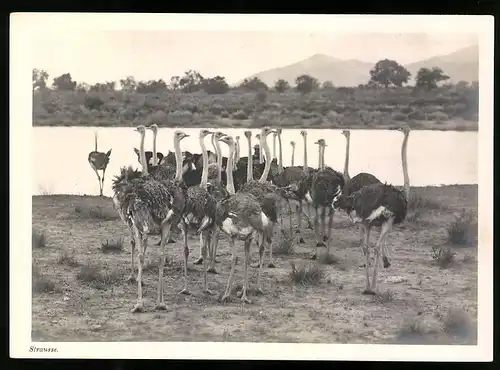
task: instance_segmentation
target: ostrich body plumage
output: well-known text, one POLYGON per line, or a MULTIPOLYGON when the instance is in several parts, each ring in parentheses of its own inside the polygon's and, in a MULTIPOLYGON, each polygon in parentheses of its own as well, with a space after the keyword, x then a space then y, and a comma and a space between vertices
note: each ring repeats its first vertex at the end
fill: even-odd
POLYGON ((368 185, 374 184, 381 183, 380 180, 371 174, 362 172, 358 174, 348 181, 345 186, 343 192, 347 195, 351 194, 355 192, 368 185))

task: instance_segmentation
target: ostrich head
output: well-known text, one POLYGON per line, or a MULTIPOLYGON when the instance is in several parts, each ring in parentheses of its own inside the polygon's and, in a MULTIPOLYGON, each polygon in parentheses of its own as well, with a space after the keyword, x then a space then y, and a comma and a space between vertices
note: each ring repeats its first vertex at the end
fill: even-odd
POLYGON ((295 141, 291 141, 290 143, 293 148, 295 148, 295 144, 296 145, 295 141))
POLYGON ((279 128, 275 130, 275 131, 277 135, 281 135, 282 133, 282 128, 279 128))
POLYGON ((331 205, 333 209, 334 210, 336 211, 341 210, 345 210, 348 214, 352 207, 352 198, 344 194, 340 193, 339 195, 335 196, 333 200, 331 205))
POLYGON ((157 124, 153 124, 148 127, 146 128, 149 129, 156 135, 158 131, 158 127, 157 124))
POLYGON ((225 135, 217 139, 222 142, 223 142, 229 146, 229 147, 234 146, 235 142, 234 140, 231 136, 225 135))
POLYGON ((327 146, 325 140, 323 139, 320 139, 314 143, 317 144, 320 146, 325 147, 327 146))
POLYGON ((138 132, 142 135, 145 135, 146 131, 146 127, 144 125, 140 125, 138 126, 133 130, 137 132, 138 132))
POLYGON ((244 133, 244 134, 246 138, 250 138, 252 134, 250 130, 246 130, 244 133))
POLYGON ((263 127, 261 130, 260 136, 258 136, 264 139, 267 138, 268 135, 272 133, 276 133, 276 130, 274 130, 268 127, 263 127))
POLYGON ((212 132, 206 129, 202 129, 201 131, 200 129, 199 137, 202 139, 211 134, 212 134, 212 132))
POLYGON ((345 136, 346 138, 350 137, 350 131, 348 130, 342 130, 341 134, 345 136))
POLYGON ((219 141, 221 137, 227 136, 226 134, 220 131, 217 131, 213 133, 215 140, 218 140, 219 141))
POLYGON ((240 138, 240 136, 236 136, 235 138, 237 143, 238 142, 240 138))
POLYGON ((406 135, 408 135, 409 134, 411 130, 409 126, 410 125, 403 125, 399 127, 398 126, 397 130, 402 132, 406 135))
POLYGON ((303 130, 301 130, 300 133, 300 135, 304 137, 307 136, 307 131, 303 130))
POLYGON ((174 140, 178 141, 179 142, 183 139, 190 136, 190 135, 180 130, 176 130, 174 134, 174 140))

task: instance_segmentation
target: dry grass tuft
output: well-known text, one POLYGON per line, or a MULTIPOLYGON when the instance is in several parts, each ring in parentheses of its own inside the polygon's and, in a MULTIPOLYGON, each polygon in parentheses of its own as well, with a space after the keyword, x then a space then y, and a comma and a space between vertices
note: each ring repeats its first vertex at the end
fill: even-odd
POLYGON ((297 268, 294 262, 290 262, 292 269, 289 274, 289 277, 292 282, 296 284, 300 284, 304 286, 309 285, 319 285, 321 281, 324 276, 324 271, 321 267, 316 264, 312 263, 306 263, 302 262, 297 268))
POLYGON ((319 253, 318 252, 317 260, 320 264, 331 265, 337 264, 341 261, 340 260, 338 257, 331 253, 328 253, 326 250, 325 252, 319 253))
POLYGON ((123 250, 123 245, 124 241, 123 238, 118 238, 120 239, 115 239, 107 240, 101 243, 101 247, 100 250, 104 253, 121 253, 123 250))
POLYGON ((109 286, 116 284, 121 280, 121 274, 116 272, 109 272, 96 264, 90 263, 82 266, 76 276, 77 280, 88 284, 97 289, 105 289, 109 286))
POLYGON ((434 261, 442 268, 447 268, 454 264, 456 252, 454 252, 452 248, 448 248, 432 247, 431 256, 434 261))
POLYGON ((90 219, 94 219, 106 221, 116 220, 119 216, 115 213, 107 210, 98 205, 92 206, 86 209, 79 206, 75 207, 75 211, 80 217, 90 219))
POLYGON ((47 277, 42 275, 37 267, 33 265, 32 276, 32 289, 33 293, 47 293, 56 292, 59 290, 55 283, 47 277))
POLYGON ((77 267, 81 265, 78 261, 75 256, 75 254, 73 251, 71 254, 66 251, 64 251, 60 253, 58 257, 57 262, 59 265, 66 265, 72 267, 77 267))
POLYGON ((387 290, 377 294, 372 297, 372 301, 373 301, 380 304, 384 304, 395 301, 394 300, 394 293, 391 291, 387 290))
POLYGON ((472 335, 475 329, 472 321, 470 317, 466 312, 461 309, 455 308, 450 308, 446 313, 443 318, 443 331, 449 334, 465 337, 468 337, 472 335))
POLYGON ((458 246, 466 246, 477 245, 478 229, 478 223, 477 216, 471 212, 462 211, 456 218, 449 226, 447 231, 448 235, 448 242, 453 245, 458 246))
POLYGON ((293 253, 294 251, 294 238, 288 233, 281 233, 280 239, 277 241, 275 245, 273 245, 273 253, 277 255, 289 255, 293 253))
POLYGON ((32 229, 32 248, 35 249, 45 248, 47 245, 45 232, 40 232, 36 230, 32 229))

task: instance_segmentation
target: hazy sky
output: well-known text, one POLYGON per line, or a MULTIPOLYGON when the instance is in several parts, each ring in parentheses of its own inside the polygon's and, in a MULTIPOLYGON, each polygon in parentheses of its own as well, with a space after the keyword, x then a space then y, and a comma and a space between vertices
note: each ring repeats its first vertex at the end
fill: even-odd
POLYGON ((32 61, 33 68, 44 68, 52 78, 69 71, 75 80, 93 83, 119 79, 131 74, 138 80, 145 80, 162 78, 168 82, 171 76, 178 75, 189 69, 193 69, 208 77, 219 75, 225 76, 230 84, 257 72, 293 63, 318 53, 326 54, 340 59, 357 59, 373 63, 382 58, 390 58, 404 64, 438 55, 447 54, 461 48, 478 43, 477 34, 456 34, 446 33, 429 35, 424 33, 302 33, 258 31, 172 31, 154 30, 150 31, 106 30, 99 31, 77 30, 65 30, 61 32, 40 31, 33 34, 32 61))

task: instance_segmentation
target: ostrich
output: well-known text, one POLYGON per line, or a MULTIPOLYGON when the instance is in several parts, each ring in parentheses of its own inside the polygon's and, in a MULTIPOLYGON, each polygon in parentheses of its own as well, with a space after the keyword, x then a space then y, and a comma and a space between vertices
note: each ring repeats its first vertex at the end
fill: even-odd
POLYGON ((350 146, 350 130, 343 130, 342 133, 346 138, 346 150, 343 177, 344 175, 345 185, 343 191, 344 194, 348 195, 360 189, 365 186, 376 183, 380 183, 380 180, 373 175, 368 173, 362 172, 358 174, 351 179, 348 170, 349 166, 350 146))
MULTIPOLYGON (((231 263, 231 268, 225 291, 221 299, 222 303, 229 299, 235 268, 237 261, 235 242, 239 239, 244 241, 244 251, 245 255, 244 268, 244 282, 240 298, 243 303, 252 303, 247 297, 248 283, 248 268, 250 257, 250 248, 255 234, 258 234, 259 256, 259 268, 257 278, 257 287, 258 292, 262 293, 261 280, 261 274, 265 244, 270 229, 269 227, 271 222, 262 209, 256 197, 250 193, 244 192, 235 192, 233 180, 233 162, 229 160, 227 169, 228 179, 227 186, 230 197, 224 200, 218 204, 217 209, 216 223, 221 230, 229 236, 232 256, 231 263)), ((229 136, 225 136, 218 139, 229 146, 230 157, 234 156, 235 146, 233 138, 229 136)))
POLYGON ((315 215, 314 224, 316 239, 316 250, 310 259, 317 259, 318 247, 325 246, 324 242, 327 241, 327 251, 330 252, 331 238, 331 230, 333 221, 334 209, 330 207, 334 198, 341 193, 344 186, 344 179, 341 173, 325 168, 324 159, 324 155, 326 144, 324 139, 320 139, 314 143, 319 145, 319 170, 315 172, 313 176, 310 190, 308 195, 316 211, 315 215), (327 235, 325 235, 325 226, 326 208, 330 209, 328 216, 329 217, 327 235), (324 236, 320 240, 319 224, 319 216, 321 219, 321 232, 324 236))
MULTIPOLYGON (((143 168, 143 176, 121 184, 120 205, 121 211, 131 223, 138 252, 138 297, 136 305, 130 310, 134 313, 144 311, 142 292, 142 277, 144 252, 148 234, 159 233, 161 237, 161 257, 159 265, 158 295, 156 308, 162 310, 167 309, 164 301, 163 272, 165 261, 165 245, 172 225, 179 223, 184 212, 187 195, 187 190, 182 184, 182 167, 180 145, 181 139, 190 136, 178 130, 174 135, 174 144, 177 161, 177 171, 175 180, 160 181, 148 176, 146 159, 144 153, 144 147, 145 127, 141 125, 136 129, 141 135, 141 160, 143 168)), ((184 265, 185 290, 187 290, 187 262, 185 258, 184 265)))
MULTIPOLYGON (((198 260, 204 261, 204 285, 203 292, 211 294, 207 287, 207 277, 208 263, 207 252, 215 226, 216 201, 207 189, 208 179, 208 153, 203 139, 212 132, 208 130, 200 130, 199 139, 203 157, 203 171, 200 185, 188 188, 186 206, 182 219, 181 226, 183 233, 185 248, 184 252, 186 262, 189 252, 187 245, 188 241, 187 232, 189 228, 194 228, 200 235, 200 257, 198 260)), ((187 284, 184 293, 188 293, 187 284)))
POLYGON ((340 194, 335 197, 332 203, 333 209, 343 209, 349 216, 352 222, 360 223, 362 227, 364 236, 362 246, 366 260, 365 265, 366 287, 362 294, 376 294, 378 267, 380 254, 382 253, 383 267, 387 268, 391 266, 389 259, 386 252, 386 244, 387 236, 393 226, 404 221, 406 216, 410 191, 410 185, 407 164, 407 147, 410 130, 407 125, 398 129, 404 133, 404 137, 401 152, 404 182, 404 190, 402 191, 391 185, 384 183, 376 183, 368 185, 349 195, 340 194), (369 243, 370 231, 372 227, 380 227, 380 234, 374 248, 374 263, 370 285, 370 245, 369 243))
POLYGON ((95 149, 88 154, 88 161, 90 165, 95 172, 99 182, 100 196, 103 196, 103 192, 105 173, 107 166, 109 163, 112 149, 105 153, 98 151, 97 136, 97 131, 94 134, 95 149), (98 170, 102 170, 102 181, 98 171, 98 170))
MULTIPOLYGON (((267 181, 271 165, 270 156, 270 151, 266 140, 268 135, 274 131, 265 126, 261 131, 260 138, 260 147, 264 149, 267 158, 266 158, 264 171, 259 180, 254 180, 248 181, 243 185, 239 191, 252 194, 257 198, 263 210, 270 222, 270 230, 269 235, 272 235, 272 231, 277 220, 277 215, 280 210, 279 205, 281 201, 281 197, 289 197, 290 195, 288 189, 284 188, 279 188, 275 185, 267 181)), ((272 254, 272 244, 269 236, 270 254, 270 261, 268 265, 271 268, 276 267, 273 261, 272 254)))
POLYGON ((296 145, 295 141, 291 141, 290 144, 292 146, 291 163, 292 168, 294 165, 295 149, 295 145, 296 145))
MULTIPOLYGON (((159 152, 156 151, 156 138, 158 131, 158 127, 155 123, 150 126, 146 128, 149 129, 153 132, 153 151, 145 151, 146 161, 148 165, 148 169, 150 169, 150 166, 154 165, 154 162, 153 157, 157 157, 157 163, 161 163, 164 157, 163 153, 159 152)), ((140 151, 137 148, 133 148, 137 156, 138 161, 141 165, 140 151)))

